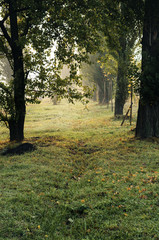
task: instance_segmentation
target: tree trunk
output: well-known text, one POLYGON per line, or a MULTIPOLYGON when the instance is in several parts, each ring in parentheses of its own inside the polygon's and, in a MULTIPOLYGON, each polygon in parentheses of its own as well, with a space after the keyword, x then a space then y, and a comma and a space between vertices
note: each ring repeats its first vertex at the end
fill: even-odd
POLYGON ((10 119, 8 122, 9 126, 10 136, 10 141, 12 141, 16 140, 17 136, 17 130, 16 121, 14 119, 10 119))
POLYGON ((104 96, 103 87, 102 89, 99 85, 98 90, 98 98, 99 104, 102 104, 103 102, 104 96))
POLYGON ((123 115, 123 111, 124 105, 126 103, 122 103, 124 102, 122 101, 118 98, 119 99, 115 98, 115 116, 122 115, 123 115))
POLYGON ((14 95, 15 113, 9 125, 10 131, 10 140, 22 141, 24 138, 24 131, 25 111, 25 92, 24 94, 25 86, 24 72, 23 63, 23 56, 21 44, 19 42, 18 28, 17 19, 17 11, 16 0, 10 0, 9 3, 10 22, 11 30, 11 43, 12 53, 14 61, 14 95))
POLYGON ((107 108, 109 108, 110 94, 109 81, 107 78, 105 81, 105 104, 107 104, 107 108))
POLYGON ((104 105, 105 104, 109 104, 109 96, 108 91, 109 93, 108 84, 108 83, 106 79, 102 79, 104 80, 100 82, 98 90, 98 97, 99 103, 104 105))
POLYGON ((118 66, 118 71, 117 82, 117 86, 115 100, 115 116, 119 115, 123 115, 123 110, 125 102, 127 98, 127 82, 124 69, 126 68, 123 68, 123 64, 119 61, 118 66))
POLYGON ((111 78, 110 83, 110 93, 111 107, 111 111, 113 112, 114 111, 113 102, 113 82, 111 78))
POLYGON ((103 81, 103 99, 102 104, 108 104, 109 100, 108 102, 108 95, 107 82, 105 78, 103 81))
POLYGON ((154 103, 156 104, 151 105, 147 103, 142 105, 141 100, 139 104, 138 117, 136 129, 136 136, 139 137, 143 138, 152 137, 159 137, 159 102, 154 103))
POLYGON ((137 122, 136 129, 136 136, 141 138, 154 137, 159 137, 159 14, 158 16, 159 8, 159 0, 145 0, 145 12, 143 32, 142 51, 142 72, 141 81, 140 100, 139 105, 137 122))
POLYGON ((127 70, 127 66, 126 49, 126 42, 124 37, 123 36, 120 40, 120 44, 121 48, 118 53, 119 54, 118 65, 117 85, 116 89, 115 104, 115 116, 119 115, 123 115, 123 111, 124 105, 126 101, 128 94, 128 81, 126 76, 127 70))

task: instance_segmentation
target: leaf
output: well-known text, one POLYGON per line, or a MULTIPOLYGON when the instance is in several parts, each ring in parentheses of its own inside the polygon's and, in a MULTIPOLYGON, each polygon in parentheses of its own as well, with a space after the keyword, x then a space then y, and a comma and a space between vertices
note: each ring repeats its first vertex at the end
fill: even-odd
POLYGON ((74 219, 69 218, 68 221, 71 223, 75 222, 72 220, 74 219))

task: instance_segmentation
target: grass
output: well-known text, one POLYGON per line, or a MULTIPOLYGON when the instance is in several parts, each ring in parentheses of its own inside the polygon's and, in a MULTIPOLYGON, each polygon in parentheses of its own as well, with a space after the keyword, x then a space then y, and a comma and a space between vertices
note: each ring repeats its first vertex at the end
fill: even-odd
MULTIPOLYGON (((47 239, 52 240, 121 240, 141 240, 159 239, 159 153, 158 139, 141 140, 134 138, 134 132, 130 130, 135 127, 135 118, 132 127, 127 120, 121 128, 121 120, 114 120, 113 115, 105 106, 100 106, 94 103, 90 103, 87 111, 82 104, 70 105, 63 102, 55 107, 47 98, 39 105, 27 106, 27 112, 25 130, 26 141, 34 143, 38 149, 33 152, 17 156, 0 156, 1 163, 1 208, 0 215, 1 227, 0 240, 43 240, 47 239)), ((1 126, 0 133, 1 149, 8 144, 7 138, 8 134, 5 128, 1 126)))

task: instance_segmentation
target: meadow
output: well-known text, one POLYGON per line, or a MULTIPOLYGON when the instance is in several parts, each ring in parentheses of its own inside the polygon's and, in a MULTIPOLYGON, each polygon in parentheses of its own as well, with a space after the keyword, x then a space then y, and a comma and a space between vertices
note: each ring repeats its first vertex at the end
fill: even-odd
MULTIPOLYGON (((74 105, 68 104, 64 101, 57 105, 53 105, 49 99, 44 99, 40 105, 33 105, 27 106, 27 111, 25 129, 25 141, 35 145, 37 150, 21 155, 0 156, 1 179, 0 183, 1 187, 0 202, 1 207, 0 214, 0 240, 115 240, 148 240, 152 239, 159 240, 159 143, 158 139, 141 140, 134 137, 134 131, 136 119, 135 111, 131 127, 127 119, 121 128, 121 119, 114 119, 113 114, 110 109, 92 102, 86 107, 80 103, 74 105)), ((5 127, 0 126, 0 151, 8 145, 8 133, 5 127)))

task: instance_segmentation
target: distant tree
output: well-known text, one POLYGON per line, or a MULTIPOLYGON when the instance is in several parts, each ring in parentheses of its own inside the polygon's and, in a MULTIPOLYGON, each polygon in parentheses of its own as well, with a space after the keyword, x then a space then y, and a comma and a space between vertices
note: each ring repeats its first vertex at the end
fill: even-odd
POLYGON ((116 83, 117 73, 117 65, 118 67, 117 60, 117 52, 115 51, 111 51, 105 46, 104 45, 103 51, 104 51, 101 57, 100 58, 100 66, 104 74, 105 79, 106 91, 106 102, 108 107, 111 100, 111 106, 113 112, 113 105, 114 91, 116 83))
POLYGON ((138 21, 135 17, 135 13, 134 9, 130 8, 129 3, 133 4, 131 0, 127 1, 121 1, 114 1, 114 8, 112 12, 109 17, 110 23, 105 28, 105 34, 108 48, 116 52, 116 59, 118 63, 117 78, 116 82, 115 105, 115 115, 123 115, 123 111, 124 105, 128 97, 128 84, 129 82, 127 76, 127 71, 129 67, 130 62, 130 58, 132 54, 134 45, 136 40, 139 36, 141 26, 138 21))
POLYGON ((95 85, 96 86, 95 90, 96 94, 96 100, 99 101, 100 104, 105 103, 104 97, 106 89, 105 83, 106 79, 105 80, 104 74, 101 68, 101 66, 98 60, 99 58, 99 54, 91 54, 93 55, 89 55, 89 62, 91 63, 83 63, 80 71, 81 71, 83 78, 83 82, 84 80, 85 84, 91 86, 93 89, 95 85))
POLYGON ((94 83, 96 87, 96 94, 97 92, 96 100, 101 104, 109 104, 109 102, 112 98, 113 87, 116 75, 116 62, 114 58, 109 54, 108 53, 106 54, 101 52, 93 55, 90 55, 89 58, 90 64, 86 63, 83 64, 81 70, 82 75, 84 80, 87 80, 87 84, 92 85, 90 84, 94 83))

